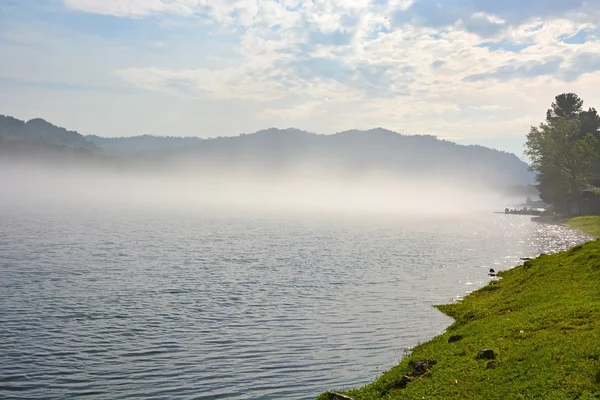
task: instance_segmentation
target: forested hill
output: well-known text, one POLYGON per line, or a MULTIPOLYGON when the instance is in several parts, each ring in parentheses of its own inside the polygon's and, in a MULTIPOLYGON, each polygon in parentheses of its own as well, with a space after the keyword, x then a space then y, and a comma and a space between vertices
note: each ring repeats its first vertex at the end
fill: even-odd
POLYGON ((461 182, 470 181, 501 187, 512 184, 528 184, 533 182, 533 175, 528 169, 528 165, 519 159, 516 155, 479 146, 466 146, 438 139, 434 136, 424 135, 403 135, 381 128, 364 131, 352 130, 330 135, 321 135, 294 129, 281 130, 272 128, 254 133, 231 137, 208 139, 180 150, 172 155, 181 160, 191 160, 208 165, 218 165, 224 168, 235 166, 243 167, 252 166, 269 170, 282 169, 299 169, 315 167, 320 170, 358 174, 373 172, 381 172, 401 179, 407 177, 435 179, 442 181, 447 179, 461 182))
POLYGON ((195 137, 176 137, 149 135, 144 135, 121 138, 107 138, 94 135, 88 135, 84 138, 107 151, 123 155, 131 155, 179 149, 190 145, 200 143, 202 139, 195 137))
POLYGON ((97 148, 94 144, 86 140, 84 136, 74 131, 69 131, 64 128, 58 127, 42 119, 33 119, 27 122, 8 116, 0 115, 0 143, 5 146, 18 146, 22 147, 27 145, 39 147, 41 146, 62 147, 74 149, 82 149, 93 150, 97 148))
POLYGON ((453 180, 460 182, 482 183, 499 188, 514 184, 530 184, 534 178, 527 165, 515 155, 479 146, 465 146, 426 135, 408 136, 380 128, 364 131, 352 130, 330 135, 320 135, 296 129, 269 129, 233 137, 221 137, 209 139, 152 136, 148 135, 126 138, 103 138, 96 136, 84 136, 38 119, 26 122, 2 116, 0 120, 0 147, 18 143, 40 147, 49 146, 53 148, 80 149, 93 153, 95 158, 105 156, 108 162, 119 161, 121 165, 141 162, 145 165, 166 166, 174 164, 206 171, 258 171, 279 172, 308 170, 352 176, 369 173, 382 173, 399 179, 408 178, 434 178, 440 181, 453 180))

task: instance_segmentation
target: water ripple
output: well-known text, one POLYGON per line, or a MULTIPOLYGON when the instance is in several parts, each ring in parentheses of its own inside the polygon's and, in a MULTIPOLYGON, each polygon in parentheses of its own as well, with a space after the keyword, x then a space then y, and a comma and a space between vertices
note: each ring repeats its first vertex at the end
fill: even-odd
POLYGON ((521 257, 559 251, 589 238, 561 226, 537 225, 520 216, 489 215, 470 219, 323 219, 184 215, 180 213, 153 215, 107 211, 101 215, 86 213, 14 212, 0 211, 0 397, 38 399, 80 397, 103 399, 160 398, 197 399, 308 399, 328 388, 354 386, 369 382, 401 359, 406 349, 441 332, 451 321, 430 306, 458 297, 488 282, 487 268, 504 269, 518 264, 521 257))

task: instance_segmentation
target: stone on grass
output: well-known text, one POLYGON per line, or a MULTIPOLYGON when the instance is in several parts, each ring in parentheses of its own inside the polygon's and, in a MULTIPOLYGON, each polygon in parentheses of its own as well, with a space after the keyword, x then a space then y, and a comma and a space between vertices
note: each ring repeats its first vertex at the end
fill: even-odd
POLYGON ((455 336, 450 336, 448 340, 448 343, 452 343, 457 342, 463 339, 463 336, 459 335, 453 335, 455 336))
POLYGON ((496 356, 494 351, 490 349, 483 349, 485 350, 480 350, 477 355, 477 359, 481 359, 494 360, 496 356))
POLYGON ((412 365, 415 371, 413 375, 418 376, 425 374, 430 367, 430 365, 428 362, 424 361, 425 362, 416 362, 412 363, 412 365))

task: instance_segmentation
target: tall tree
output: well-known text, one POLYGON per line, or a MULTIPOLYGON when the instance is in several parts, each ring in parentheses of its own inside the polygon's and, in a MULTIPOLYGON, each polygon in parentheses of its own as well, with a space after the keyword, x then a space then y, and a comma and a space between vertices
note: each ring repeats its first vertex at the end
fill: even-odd
POLYGON ((527 137, 526 149, 525 153, 532 161, 531 168, 537 172, 538 187, 544 200, 556 204, 570 194, 578 193, 588 185, 588 178, 594 170, 599 157, 599 143, 595 136, 591 134, 581 137, 580 121, 564 117, 552 119, 549 123, 542 124, 538 127, 532 127, 527 137))
POLYGON ((581 137, 585 137, 585 135, 589 134, 593 134, 600 141, 600 117, 597 112, 596 108, 589 108, 588 111, 584 111, 580 112, 578 118, 580 122, 580 129, 581 137))
MULTIPOLYGON (((589 110, 581 112, 579 116, 581 138, 588 134, 593 134, 600 143, 600 117, 595 108, 589 108, 589 110)), ((600 153, 597 159, 596 164, 588 178, 589 183, 600 188, 600 153)))
POLYGON ((547 122, 550 122, 556 119, 562 118, 573 119, 577 118, 582 110, 583 105, 583 101, 576 93, 564 93, 566 94, 561 94, 555 97, 555 101, 552 103, 551 107, 547 112, 547 122))
POLYGON ((564 209, 566 205, 564 201, 568 196, 570 192, 570 188, 568 183, 559 169, 548 166, 543 166, 537 171, 536 178, 538 183, 536 186, 540 194, 539 195, 544 202, 548 204, 553 204, 558 209, 564 209))

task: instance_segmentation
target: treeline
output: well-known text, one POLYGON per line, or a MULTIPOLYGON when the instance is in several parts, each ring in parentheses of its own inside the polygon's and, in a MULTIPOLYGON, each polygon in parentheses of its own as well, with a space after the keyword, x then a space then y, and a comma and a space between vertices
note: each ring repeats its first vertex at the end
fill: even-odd
POLYGON ((92 135, 85 137, 76 132, 67 130, 40 119, 25 122, 10 117, 0 116, 0 161, 13 160, 41 163, 48 159, 55 163, 65 161, 70 167, 74 158, 81 164, 90 162, 112 168, 154 171, 184 171, 192 173, 255 174, 259 176, 285 176, 291 174, 311 175, 318 179, 321 174, 336 179, 368 179, 382 176, 400 182, 427 182, 443 185, 451 185, 473 191, 482 190, 504 191, 508 185, 529 185, 534 177, 527 164, 515 155, 479 146, 466 146, 438 139, 434 136, 408 136, 381 128, 366 131, 352 130, 330 135, 321 135, 291 128, 282 130, 273 128, 239 136, 208 139, 143 136, 124 138, 104 138, 92 135))
POLYGON ((569 207, 569 201, 576 199, 585 191, 600 196, 600 116, 595 108, 583 109, 584 102, 579 96, 573 93, 566 93, 556 97, 547 113, 545 121, 538 126, 532 127, 527 137, 525 154, 529 157, 532 162, 531 169, 536 172, 537 187, 543 201, 554 205, 559 211, 567 212, 569 207))
POLYGON ((13 145, 59 146, 73 149, 78 148, 90 150, 96 149, 96 146, 89 142, 81 135, 77 132, 68 130, 64 128, 56 126, 40 118, 33 119, 26 122, 9 116, 0 115, 0 142, 4 146, 13 145))

